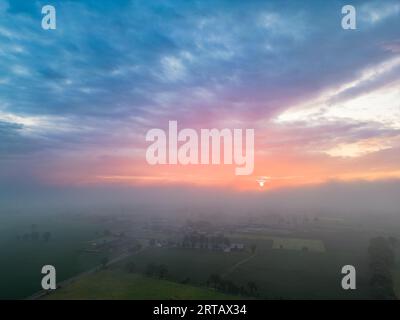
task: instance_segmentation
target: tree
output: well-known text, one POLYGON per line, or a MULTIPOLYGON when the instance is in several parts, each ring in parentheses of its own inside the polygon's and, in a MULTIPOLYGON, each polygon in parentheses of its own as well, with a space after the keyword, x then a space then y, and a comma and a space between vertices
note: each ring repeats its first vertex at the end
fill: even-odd
POLYGON ((223 241, 224 245, 228 247, 229 247, 231 243, 229 239, 230 238, 225 237, 223 241))
POLYGON ((255 282, 251 281, 250 280, 247 284, 247 286, 251 295, 256 295, 258 290, 258 288, 255 282))
POLYGON ((187 277, 181 281, 182 284, 186 284, 190 283, 190 277, 187 277))
POLYGON ((393 247, 390 242, 391 241, 381 237, 370 239, 370 243, 368 249, 371 273, 370 284, 372 288, 375 299, 395 299, 395 295, 393 285, 393 279, 392 272, 395 265, 395 255, 393 247))
POLYGON ((156 266, 152 263, 148 263, 145 270, 145 274, 150 277, 154 275, 156 270, 156 266))
POLYGON ((203 234, 201 234, 199 238, 200 247, 203 248, 205 248, 206 244, 206 240, 207 240, 205 235, 203 234))
POLYGON ((102 257, 101 263, 103 268, 107 268, 106 267, 109 262, 109 258, 108 257, 104 257, 103 259, 102 257))
POLYGON ((49 241, 51 237, 51 233, 49 232, 44 232, 42 236, 43 240, 46 242, 48 242, 49 241))
POLYGON ((135 263, 131 261, 132 262, 128 262, 126 268, 127 266, 127 270, 130 274, 131 273, 135 272, 136 268, 136 267, 135 263))
POLYGON ((166 276, 168 272, 168 270, 166 266, 162 264, 160 266, 159 264, 158 271, 159 277, 160 279, 164 279, 166 276))
POLYGON ((373 265, 376 263, 381 264, 385 264, 388 269, 394 267, 395 257, 393 249, 390 245, 387 239, 382 237, 379 237, 371 239, 370 244, 368 250, 370 257, 371 264, 373 265))
POLYGON ((31 239, 36 241, 39 240, 39 232, 35 231, 31 233, 31 239))
POLYGON ((236 294, 240 292, 240 288, 233 283, 233 282, 229 280, 226 280, 221 282, 221 290, 229 293, 236 294))
POLYGON ((393 248, 396 248, 398 244, 398 239, 395 237, 391 236, 388 238, 389 242, 393 248))
POLYGON ((211 274, 209 277, 208 281, 207 281, 211 287, 218 288, 220 284, 222 279, 221 278, 218 274, 211 274))

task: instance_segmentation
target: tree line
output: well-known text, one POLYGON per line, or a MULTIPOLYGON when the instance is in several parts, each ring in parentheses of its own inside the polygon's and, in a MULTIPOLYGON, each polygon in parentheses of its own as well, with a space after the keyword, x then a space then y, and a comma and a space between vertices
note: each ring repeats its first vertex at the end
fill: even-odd
POLYGON ((373 296, 376 299, 396 299, 394 288, 393 272, 395 267, 395 249, 398 244, 398 240, 393 237, 386 238, 384 237, 377 237, 370 240, 368 250, 370 274, 370 284, 373 296))
POLYGON ((18 240, 28 241, 29 240, 37 241, 42 240, 45 242, 49 242, 51 238, 52 235, 51 232, 47 231, 43 232, 39 232, 37 229, 37 227, 34 223, 32 226, 31 224, 31 228, 30 232, 27 232, 21 235, 17 235, 16 238, 18 240))
POLYGON ((258 288, 257 284, 253 281, 249 281, 246 285, 236 285, 233 281, 225 279, 219 275, 214 273, 210 275, 206 283, 208 287, 210 287, 222 292, 237 295, 256 297, 259 295, 258 288))
POLYGON ((220 247, 221 246, 230 246, 231 243, 229 238, 226 237, 222 234, 215 235, 211 236, 206 236, 205 234, 193 232, 193 233, 188 234, 184 235, 184 236, 182 240, 182 247, 187 248, 193 248, 197 246, 201 248, 206 248, 211 247, 216 249, 220 247))

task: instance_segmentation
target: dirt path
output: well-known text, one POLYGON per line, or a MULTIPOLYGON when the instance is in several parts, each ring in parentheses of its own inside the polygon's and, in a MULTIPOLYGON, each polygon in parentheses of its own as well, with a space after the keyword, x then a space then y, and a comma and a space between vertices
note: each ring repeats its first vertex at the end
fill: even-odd
POLYGON ((222 278, 226 277, 227 276, 234 271, 241 265, 245 264, 246 263, 252 259, 256 256, 256 253, 255 253, 250 256, 238 262, 230 268, 223 274, 222 273, 222 278))

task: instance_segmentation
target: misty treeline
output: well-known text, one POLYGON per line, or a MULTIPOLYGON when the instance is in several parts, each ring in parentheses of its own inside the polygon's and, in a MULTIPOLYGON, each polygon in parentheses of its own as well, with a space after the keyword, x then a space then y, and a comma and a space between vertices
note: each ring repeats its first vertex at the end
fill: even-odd
POLYGON ((168 269, 166 265, 162 264, 149 263, 146 267, 145 272, 146 275, 150 277, 157 277, 160 279, 165 279, 168 273, 168 269))
POLYGON ((370 274, 370 283, 372 290, 373 297, 376 299, 397 299, 394 290, 394 283, 393 274, 395 266, 395 251, 398 245, 398 240, 393 237, 377 237, 371 239, 368 247, 370 274))
POLYGON ((49 242, 50 241, 52 236, 51 232, 48 231, 40 232, 36 224, 32 224, 30 228, 30 231, 23 233, 21 236, 19 233, 16 237, 17 240, 22 240, 26 241, 30 240, 35 241, 39 241, 41 240, 45 242, 49 242))
POLYGON ((191 232, 193 233, 185 234, 183 237, 181 245, 185 248, 193 248, 197 246, 201 248, 208 248, 210 247, 214 249, 218 249, 221 245, 229 246, 231 243, 230 239, 226 237, 222 234, 212 235, 213 236, 208 236, 204 234, 200 234, 195 232, 191 232))
MULTIPOLYGON (((255 281, 250 281, 246 284, 239 285, 233 282, 232 280, 226 279, 222 276, 214 273, 210 275, 205 283, 205 286, 221 292, 223 293, 236 295, 252 297, 259 297, 259 290, 258 286, 255 281)), ((168 265, 153 263, 153 262, 146 265, 143 271, 144 275, 154 278, 163 279, 167 279, 167 278, 171 281, 176 281, 173 276, 168 277, 169 273, 168 265)), ((134 262, 128 262, 125 267, 128 272, 131 273, 138 271, 137 267, 134 262)), ((179 282, 182 284, 191 284, 196 285, 188 276, 179 282)))
POLYGON ((259 293, 257 284, 253 281, 249 281, 246 285, 239 285, 235 284, 232 280, 225 279, 218 274, 211 274, 208 279, 206 283, 207 286, 215 289, 224 293, 232 294, 237 295, 253 297, 258 297, 259 293))

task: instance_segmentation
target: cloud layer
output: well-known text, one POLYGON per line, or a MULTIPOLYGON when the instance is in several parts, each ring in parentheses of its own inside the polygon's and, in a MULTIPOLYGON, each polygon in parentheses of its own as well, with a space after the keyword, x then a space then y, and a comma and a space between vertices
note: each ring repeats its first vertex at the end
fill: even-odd
MULTIPOLYGON (((192 181, 185 170, 147 168, 144 158, 144 134, 150 127, 166 127, 168 120, 177 120, 184 127, 204 128, 241 126, 255 128, 257 137, 256 162, 256 175, 287 176, 303 176, 296 183, 321 181, 333 178, 345 178, 350 172, 357 173, 353 178, 369 177, 374 172, 386 176, 398 176, 400 120, 400 61, 400 11, 398 1, 354 1, 357 12, 357 30, 342 30, 341 25, 341 8, 346 1, 309 1, 305 4, 295 1, 136 1, 132 0, 106 1, 50 1, 57 8, 57 31, 41 30, 41 7, 49 1, 0 0, 0 158, 4 163, 2 176, 17 176, 21 173, 48 181, 69 183, 102 182, 104 176, 160 177, 171 176, 171 181, 192 181)), ((233 179, 222 174, 217 178, 227 184, 233 179)))

